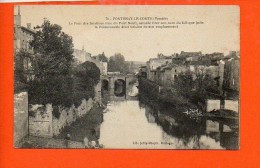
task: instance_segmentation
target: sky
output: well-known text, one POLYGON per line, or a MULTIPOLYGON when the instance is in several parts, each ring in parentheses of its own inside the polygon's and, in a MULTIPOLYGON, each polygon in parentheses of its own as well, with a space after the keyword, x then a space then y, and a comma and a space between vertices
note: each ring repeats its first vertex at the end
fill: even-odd
MULTIPOLYGON (((159 52, 165 55, 171 55, 182 51, 191 52, 196 52, 200 51, 204 53, 222 52, 227 55, 229 51, 240 51, 240 11, 238 6, 180 6, 182 5, 140 6, 136 5, 128 6, 74 5, 20 5, 20 9, 22 20, 22 25, 25 26, 28 22, 34 27, 43 23, 45 17, 52 23, 59 24, 64 32, 72 36, 75 49, 82 49, 83 45, 86 51, 94 55, 104 52, 107 57, 111 56, 116 53, 120 53, 125 56, 126 60, 131 61, 140 61, 144 62, 156 57, 159 52), (85 22, 105 22, 107 16, 112 23, 119 20, 113 20, 113 17, 163 17, 168 19, 167 22, 186 22, 184 21, 193 22, 200 21, 204 23, 199 25, 188 25, 186 24, 178 25, 178 28, 152 29, 96 29, 91 25, 75 25, 74 22, 82 23, 85 22)), ((14 14, 17 14, 17 5, 14 9, 14 14)), ((127 20, 121 20, 120 22, 129 21, 127 20)), ((154 22, 157 20, 152 20, 149 22, 154 22)))

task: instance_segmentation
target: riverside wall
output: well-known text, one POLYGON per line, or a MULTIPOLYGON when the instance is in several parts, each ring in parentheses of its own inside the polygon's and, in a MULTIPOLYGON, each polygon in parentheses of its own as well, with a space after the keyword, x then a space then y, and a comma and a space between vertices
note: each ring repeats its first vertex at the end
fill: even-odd
POLYGON ((29 135, 43 137, 52 137, 58 135, 62 130, 65 126, 68 126, 79 118, 86 114, 94 105, 94 100, 90 98, 87 101, 84 99, 79 107, 76 108, 73 104, 70 108, 66 108, 61 106, 57 106, 53 107, 52 104, 41 105, 35 104, 37 105, 30 105, 29 108, 29 135), (59 113, 59 117, 52 116, 54 111, 59 113))
POLYGON ((17 92, 14 96, 14 137, 13 139, 14 147, 20 147, 24 138, 28 135, 28 92, 26 91, 18 93, 17 92))

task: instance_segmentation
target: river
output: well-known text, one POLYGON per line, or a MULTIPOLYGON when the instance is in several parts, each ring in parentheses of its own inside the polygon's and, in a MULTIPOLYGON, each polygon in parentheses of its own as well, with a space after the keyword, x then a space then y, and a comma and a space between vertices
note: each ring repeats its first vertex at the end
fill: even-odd
POLYGON ((131 85, 127 85, 127 88, 122 88, 122 86, 118 86, 114 91, 109 90, 101 92, 103 96, 102 98, 106 108, 95 107, 84 116, 64 129, 58 138, 63 138, 68 132, 71 136, 71 140, 81 142, 82 142, 85 136, 92 142, 106 149, 239 149, 239 140, 238 121, 230 119, 220 119, 203 117, 191 118, 178 111, 174 108, 167 106, 158 104, 158 102, 152 101, 149 97, 138 94, 137 83, 131 85))
POLYGON ((126 90, 126 95, 118 97, 112 94, 106 95, 106 101, 107 107, 104 111, 103 116, 103 120, 99 127, 98 134, 100 144, 104 145, 104 148, 115 149, 238 149, 238 132, 237 121, 220 121, 201 117, 196 119, 181 115, 173 109, 168 107, 161 107, 154 102, 150 102, 146 99, 141 97, 143 95, 136 96, 135 92, 138 92, 136 84, 130 86, 126 90))

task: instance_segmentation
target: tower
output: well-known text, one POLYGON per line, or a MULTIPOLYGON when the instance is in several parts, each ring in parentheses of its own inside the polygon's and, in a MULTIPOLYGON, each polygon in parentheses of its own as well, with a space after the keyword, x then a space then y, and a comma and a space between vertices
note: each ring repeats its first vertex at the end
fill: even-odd
POLYGON ((20 6, 17 6, 18 9, 17 14, 14 15, 14 25, 17 26, 21 26, 21 17, 20 10, 20 6))

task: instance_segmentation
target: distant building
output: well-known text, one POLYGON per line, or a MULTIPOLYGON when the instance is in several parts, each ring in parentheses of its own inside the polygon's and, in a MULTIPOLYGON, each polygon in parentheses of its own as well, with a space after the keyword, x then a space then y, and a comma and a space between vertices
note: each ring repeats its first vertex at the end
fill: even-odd
POLYGON ((76 49, 74 49, 73 55, 75 58, 75 59, 78 63, 79 64, 83 63, 87 61, 95 63, 96 65, 100 70, 101 75, 107 75, 107 62, 103 62, 99 60, 98 61, 98 57, 91 57, 91 53, 86 52, 83 46, 82 50, 76 49))
POLYGON ((229 91, 229 90, 238 91, 239 93, 240 84, 239 75, 240 67, 240 63, 238 59, 231 59, 226 61, 225 60, 224 71, 224 76, 223 85, 223 89, 229 91))
POLYGON ((73 55, 79 62, 80 63, 84 63, 84 62, 92 60, 91 55, 91 54, 85 51, 83 47, 82 50, 76 49, 74 49, 73 55))
POLYGON ((164 57, 158 56, 158 58, 152 58, 148 61, 146 65, 147 67, 147 78, 151 80, 155 80, 153 79, 155 74, 153 74, 157 72, 154 72, 158 69, 157 68, 165 64, 170 63, 172 62, 172 58, 170 57, 164 57))
POLYGON ((179 74, 183 73, 187 71, 187 67, 183 65, 178 65, 171 63, 167 64, 166 66, 162 66, 160 69, 160 76, 161 74, 160 81, 161 79, 160 84, 167 87, 173 86, 172 85, 177 78, 179 74))
POLYGON ((34 77, 33 75, 32 62, 34 54, 33 48, 31 47, 30 43, 34 38, 35 32, 31 28, 31 23, 27 23, 27 27, 22 26, 21 24, 21 20, 20 7, 18 7, 17 15, 16 13, 14 16, 14 57, 15 61, 14 62, 15 66, 15 70, 21 72, 25 75, 26 81, 32 80, 34 77))
POLYGON ((187 62, 188 61, 197 61, 199 58, 200 57, 202 56, 202 52, 187 52, 181 51, 180 55, 178 56, 181 58, 185 58, 187 62))

